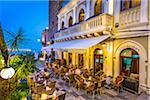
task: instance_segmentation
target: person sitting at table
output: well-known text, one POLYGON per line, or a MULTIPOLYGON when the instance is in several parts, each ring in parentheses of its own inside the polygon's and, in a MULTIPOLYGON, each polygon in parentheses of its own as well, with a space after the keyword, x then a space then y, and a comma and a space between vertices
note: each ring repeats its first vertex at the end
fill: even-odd
POLYGON ((75 70, 75 74, 80 75, 81 73, 80 69, 79 68, 75 70))
POLYGON ((111 76, 107 76, 106 78, 106 82, 105 80, 106 84, 105 87, 110 89, 112 84, 113 80, 111 76))
POLYGON ((46 87, 50 82, 54 81, 50 78, 46 77, 45 81, 43 83, 46 87))
POLYGON ((94 79, 93 81, 92 77, 91 75, 87 81, 85 81, 83 82, 87 85, 85 87, 86 93, 91 92, 94 90, 94 79))
POLYGON ((124 79, 124 73, 120 74, 122 75, 117 76, 115 82, 114 87, 116 91, 117 89, 118 94, 119 93, 121 88, 122 88, 122 83, 124 79))
POLYGON ((45 67, 44 70, 44 75, 45 79, 47 76, 48 78, 50 74, 49 73, 47 69, 45 67))

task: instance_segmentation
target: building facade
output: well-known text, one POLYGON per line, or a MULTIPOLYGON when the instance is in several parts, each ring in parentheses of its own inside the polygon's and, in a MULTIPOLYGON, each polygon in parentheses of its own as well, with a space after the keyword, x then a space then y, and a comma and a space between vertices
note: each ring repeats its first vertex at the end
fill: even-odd
POLYGON ((102 70, 107 74, 105 75, 110 75, 116 77, 123 72, 125 73, 126 83, 124 87, 134 92, 140 93, 143 89, 145 91, 150 88, 150 0, 72 0, 66 4, 63 8, 61 8, 56 17, 58 18, 58 22, 57 32, 54 32, 54 36, 53 40, 55 41, 53 45, 48 46, 45 50, 52 48, 59 53, 59 59, 66 59, 67 65, 72 64, 78 66, 83 66, 88 69, 94 69, 93 73, 96 73, 97 69, 102 70))
POLYGON ((54 36, 54 32, 55 34, 58 30, 57 31, 58 25, 58 19, 57 15, 59 11, 62 7, 63 0, 49 0, 49 38, 53 38, 54 36))
POLYGON ((49 33, 48 35, 49 30, 47 26, 42 32, 42 47, 45 47, 49 45, 49 33))

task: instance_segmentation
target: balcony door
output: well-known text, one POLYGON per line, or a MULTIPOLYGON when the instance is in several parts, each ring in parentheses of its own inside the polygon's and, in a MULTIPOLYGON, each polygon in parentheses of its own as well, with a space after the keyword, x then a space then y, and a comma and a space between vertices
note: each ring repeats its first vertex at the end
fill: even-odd
POLYGON ((103 12, 102 0, 97 0, 94 7, 94 15, 102 14, 103 12))

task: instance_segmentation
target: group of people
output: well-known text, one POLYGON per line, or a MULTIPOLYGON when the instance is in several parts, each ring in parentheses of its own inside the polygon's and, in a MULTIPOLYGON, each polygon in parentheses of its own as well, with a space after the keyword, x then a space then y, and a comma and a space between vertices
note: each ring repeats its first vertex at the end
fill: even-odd
POLYGON ((55 61, 55 51, 53 49, 52 47, 50 54, 48 56, 47 50, 45 54, 45 60, 47 64, 49 62, 52 63, 55 61))

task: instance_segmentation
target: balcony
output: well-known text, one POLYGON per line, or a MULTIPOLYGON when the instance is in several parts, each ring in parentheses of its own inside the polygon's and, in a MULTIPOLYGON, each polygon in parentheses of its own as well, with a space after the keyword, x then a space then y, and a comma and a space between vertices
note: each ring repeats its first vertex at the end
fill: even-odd
POLYGON ((61 31, 54 34, 55 40, 60 40, 60 39, 72 37, 77 36, 85 35, 90 34, 96 32, 100 32, 108 30, 109 27, 109 30, 111 26, 112 28, 113 22, 113 17, 110 15, 106 14, 102 14, 88 19, 85 21, 78 24, 74 25, 73 26, 68 28, 64 30, 61 30, 61 31))
POLYGON ((119 24, 120 22, 119 27, 124 27, 133 25, 138 24, 139 24, 140 20, 140 7, 135 7, 137 8, 132 8, 128 10, 122 11, 120 14, 120 21, 119 24))

